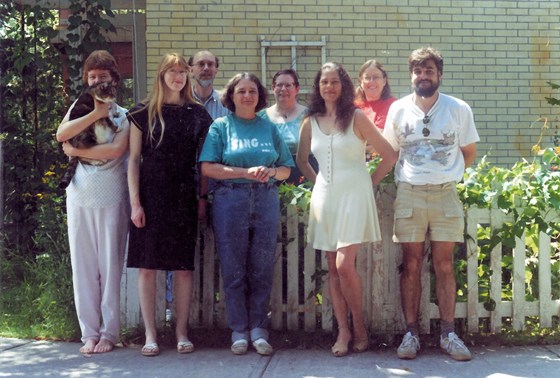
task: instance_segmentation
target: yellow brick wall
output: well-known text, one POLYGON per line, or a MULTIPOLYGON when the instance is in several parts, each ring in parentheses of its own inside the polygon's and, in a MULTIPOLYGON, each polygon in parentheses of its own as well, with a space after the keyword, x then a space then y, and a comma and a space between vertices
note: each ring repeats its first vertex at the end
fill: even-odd
MULTIPOLYGON (((301 42, 319 41, 325 35, 327 60, 340 61, 354 77, 364 60, 375 58, 383 62, 388 71, 393 94, 400 97, 410 92, 407 58, 412 49, 431 44, 442 52, 445 64, 441 92, 464 99, 472 106, 481 140, 478 155, 488 154, 491 162, 508 165, 518 160, 520 156, 529 157, 531 146, 537 142, 543 123, 533 122, 542 116, 556 121, 558 110, 546 103, 545 97, 560 96, 546 85, 547 80, 560 83, 560 0, 499 1, 481 0, 261 0, 146 0, 147 80, 150 87, 155 69, 162 55, 167 52, 176 51, 188 56, 200 49, 210 49, 221 58, 221 64, 216 86, 221 88, 235 72, 250 71, 261 77, 261 50, 259 41, 261 34, 268 41, 288 41, 293 34, 301 42)), ((302 87, 308 90, 321 61, 321 49, 306 47, 297 50, 297 68, 302 78, 302 87)), ((267 53, 267 82, 278 69, 291 67, 291 48, 268 48, 267 53)), ((552 134, 559 129, 558 122, 552 122, 544 140, 549 145, 552 141, 552 134)), ((300 95, 300 101, 305 103, 305 95, 300 95)))

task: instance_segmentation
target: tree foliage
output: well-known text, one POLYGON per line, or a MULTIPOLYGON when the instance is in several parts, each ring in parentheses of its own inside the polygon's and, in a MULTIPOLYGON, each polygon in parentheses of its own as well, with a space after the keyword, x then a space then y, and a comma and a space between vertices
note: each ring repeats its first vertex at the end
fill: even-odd
POLYGON ((68 81, 69 95, 75 98, 82 88, 81 69, 84 60, 89 54, 95 50, 102 49, 111 51, 110 46, 105 37, 106 33, 117 32, 109 18, 115 18, 111 8, 110 0, 70 0, 70 7, 71 15, 68 19, 67 33, 64 42, 65 51, 68 58, 68 71, 69 77, 68 81))
MULTIPOLYGON (((62 68, 63 60, 59 50, 71 54, 67 62, 71 80, 81 84, 80 68, 84 57, 96 49, 109 48, 102 32, 115 30, 106 17, 111 17, 110 1, 72 1, 68 39, 56 47, 51 40, 58 35, 58 20, 56 12, 38 5, 32 6, 7 2, 0 3, 1 104, 0 135, 5 168, 1 183, 4 187, 4 220, 0 229, 2 241, 0 255, 0 310, 0 328, 7 330, 24 328, 28 337, 51 337, 74 338, 79 331, 74 311, 69 250, 67 241, 64 193, 56 185, 67 161, 54 136, 67 107, 62 68)), ((71 98, 75 98, 75 91, 70 93, 71 98)))
MULTIPOLYGON (((37 194, 42 193, 47 189, 42 179, 45 172, 59 167, 60 151, 53 134, 60 120, 64 105, 62 95, 62 74, 59 54, 56 48, 50 43, 50 39, 56 35, 56 19, 51 11, 37 6, 13 6, 10 2, 2 6, 2 12, 7 16, 2 18, 2 75, 1 80, 3 116, 2 121, 3 154, 5 165, 3 181, 5 196, 5 222, 13 237, 11 241, 21 245, 32 243, 30 236, 37 225, 34 215, 37 210, 37 194)), ((23 250, 33 249, 28 244, 23 250)))

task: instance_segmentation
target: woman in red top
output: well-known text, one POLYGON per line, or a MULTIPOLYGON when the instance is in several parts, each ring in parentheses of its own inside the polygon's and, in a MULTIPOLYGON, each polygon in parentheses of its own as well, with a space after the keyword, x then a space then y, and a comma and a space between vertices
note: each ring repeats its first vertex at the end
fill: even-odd
POLYGON ((390 105, 398 99, 392 96, 387 74, 382 64, 377 61, 372 59, 365 62, 361 67, 358 74, 358 80, 359 84, 356 90, 356 98, 355 103, 370 119, 381 131, 384 127, 387 113, 390 105))
MULTIPOLYGON (((390 105, 398 99, 392 96, 387 74, 382 64, 374 59, 370 59, 363 64, 360 69, 358 75, 358 86, 355 93, 355 103, 375 125, 381 132, 384 128, 387 115, 390 105)), ((366 160, 370 160, 374 151, 372 147, 367 144, 366 151, 366 160)))

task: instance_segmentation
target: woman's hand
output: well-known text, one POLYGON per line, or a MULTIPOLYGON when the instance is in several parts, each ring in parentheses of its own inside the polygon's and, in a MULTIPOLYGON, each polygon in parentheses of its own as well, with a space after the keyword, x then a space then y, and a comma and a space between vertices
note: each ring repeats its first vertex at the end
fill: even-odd
POLYGON ((256 181, 263 183, 264 183, 268 182, 270 178, 275 176, 276 170, 276 168, 270 168, 263 166, 259 166, 255 167, 252 167, 248 169, 249 178, 256 181))
POLYGON ((143 228, 145 225, 145 214, 142 206, 133 206, 132 208, 131 215, 131 219, 134 225, 138 228, 143 228))
POLYGON ((107 102, 102 102, 95 100, 94 101, 94 108, 93 112, 97 118, 97 120, 105 118, 108 118, 114 106, 114 102, 111 101, 107 102))
POLYGON ((63 142, 62 147, 64 153, 69 157, 77 156, 75 155, 75 151, 76 149, 67 141, 65 142, 63 142))
POLYGON ((359 138, 364 140, 380 155, 382 160, 372 175, 372 181, 373 185, 377 185, 387 174, 395 164, 398 158, 398 154, 384 137, 379 130, 361 110, 357 110, 354 117, 354 131, 359 138))

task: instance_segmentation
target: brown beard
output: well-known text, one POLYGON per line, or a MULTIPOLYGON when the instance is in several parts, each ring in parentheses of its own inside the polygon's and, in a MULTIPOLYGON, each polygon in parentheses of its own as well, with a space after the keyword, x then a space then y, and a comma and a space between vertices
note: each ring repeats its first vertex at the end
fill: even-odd
POLYGON ((417 95, 421 97, 431 97, 435 94, 439 87, 439 81, 438 83, 434 85, 433 82, 430 87, 426 88, 421 88, 417 85, 414 86, 414 90, 417 95))

